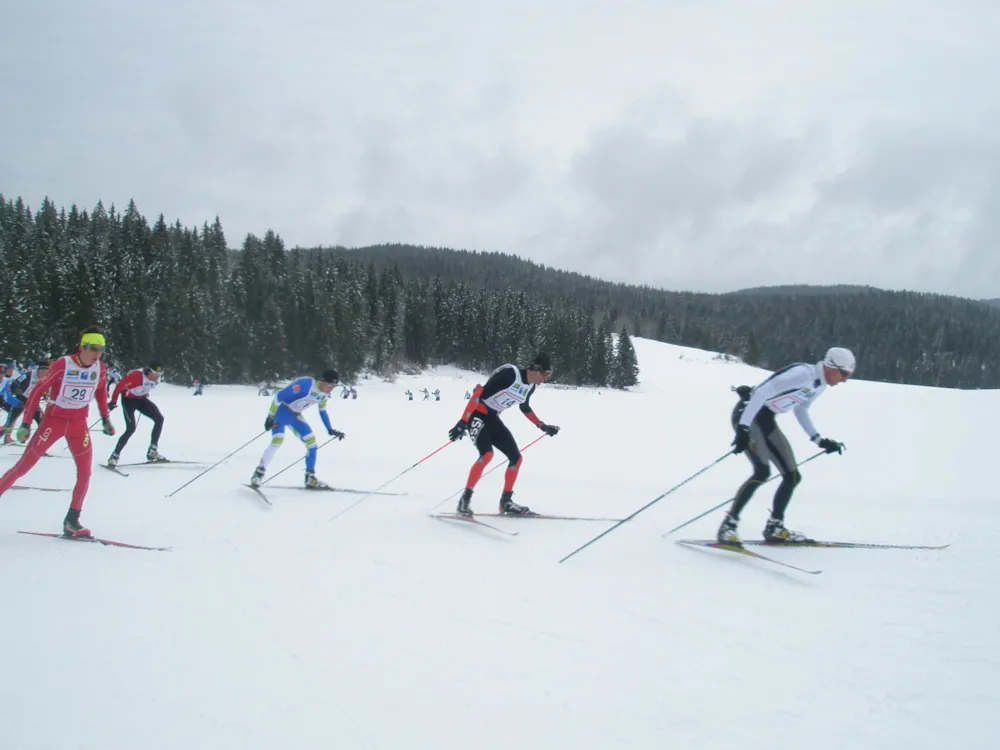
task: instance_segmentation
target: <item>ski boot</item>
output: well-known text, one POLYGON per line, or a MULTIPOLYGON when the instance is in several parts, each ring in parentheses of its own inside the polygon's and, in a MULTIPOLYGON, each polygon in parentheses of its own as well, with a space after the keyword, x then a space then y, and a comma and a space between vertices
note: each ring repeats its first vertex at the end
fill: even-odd
POLYGON ((4 439, 3 441, 4 445, 11 444, 15 442, 14 436, 12 435, 12 431, 9 429, 5 429, 4 434, 4 439))
POLYGON ((159 453, 156 445, 150 445, 146 455, 146 462, 167 462, 168 459, 159 453))
POLYGON ((107 466, 113 469, 117 466, 119 459, 119 454, 115 452, 116 453, 112 453, 107 462, 107 466))
POLYGON ((737 533, 739 519, 727 513, 718 529, 716 538, 719 543, 736 546, 741 546, 742 542, 737 533))
POLYGON ((793 544, 811 541, 808 537, 801 533, 787 529, 782 519, 777 519, 772 516, 768 520, 763 533, 764 541, 770 543, 780 543, 793 544))
POLYGON ((514 503, 512 499, 512 492, 503 492, 500 501, 500 512, 506 515, 528 516, 535 515, 528 507, 514 503))
POLYGON ((313 471, 305 471, 305 485, 306 489, 324 490, 329 489, 329 485, 318 479, 313 471))
POLYGON ((81 525, 79 521, 80 511, 75 509, 70 508, 64 520, 63 533, 67 538, 76 539, 91 538, 91 531, 81 525))
POLYGON ((473 490, 466 488, 463 492, 457 506, 457 513, 466 516, 472 516, 473 514, 470 506, 473 490))
POLYGON ((254 488, 259 488, 266 473, 266 468, 260 464, 255 470, 250 481, 250 486, 254 488))

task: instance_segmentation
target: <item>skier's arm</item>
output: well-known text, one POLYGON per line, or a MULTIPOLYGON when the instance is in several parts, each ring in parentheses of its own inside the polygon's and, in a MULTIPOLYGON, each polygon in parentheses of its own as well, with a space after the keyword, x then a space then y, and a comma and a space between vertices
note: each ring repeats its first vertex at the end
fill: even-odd
POLYGON ((514 369, 505 367, 494 373, 487 381, 485 385, 477 385, 464 411, 461 421, 468 422, 475 411, 485 413, 486 407, 482 402, 514 384, 516 376, 514 369))
POLYGON ((815 427, 811 419, 808 405, 802 405, 794 408, 794 413, 799 423, 811 441, 816 442, 820 441, 820 435, 818 431, 815 427))
POLYGON ((51 367, 45 377, 41 379, 36 387, 32 392, 24 408, 22 424, 29 427, 40 402, 42 395, 49 391, 55 383, 61 379, 65 371, 65 360, 59 359, 51 367))
POLYGON ((97 405, 102 418, 108 420, 110 413, 108 403, 107 383, 106 374, 106 366, 102 363, 96 391, 97 405))
POLYGON ((318 407, 321 420, 328 433, 333 430, 327 410, 327 400, 325 398, 318 402, 318 407))
MULTIPOLYGON (((141 371, 137 370, 131 372, 117 383, 111 397, 111 405, 116 407, 119 397, 129 389, 141 386, 143 382, 141 371)), ((106 392, 106 378, 102 378, 102 387, 104 387, 106 392)))
POLYGON ((537 416, 530 405, 530 400, 535 390, 535 386, 532 386, 524 402, 518 407, 530 422, 541 429, 544 424, 537 416))
POLYGON ((786 393, 793 393, 809 383, 812 377, 811 369, 804 365, 789 368, 785 371, 766 380, 754 389, 753 393, 740 419, 739 424, 748 428, 766 403, 786 393))

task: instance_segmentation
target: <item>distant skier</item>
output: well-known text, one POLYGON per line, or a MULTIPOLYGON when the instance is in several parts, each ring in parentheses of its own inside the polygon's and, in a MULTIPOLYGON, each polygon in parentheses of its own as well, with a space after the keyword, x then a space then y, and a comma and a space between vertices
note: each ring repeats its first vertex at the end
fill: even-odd
POLYGON ((91 532, 80 524, 79 518, 89 486, 93 460, 93 452, 88 425, 89 405, 95 398, 101 415, 104 434, 114 436, 114 428, 110 420, 107 402, 106 367, 100 360, 105 348, 105 337, 100 328, 92 327, 83 331, 77 353, 59 358, 32 391, 25 404, 23 424, 18 428, 18 441, 26 442, 31 434, 31 422, 42 395, 51 390, 52 400, 35 435, 16 464, 0 478, 0 496, 35 465, 45 450, 62 437, 66 437, 76 465, 77 475, 70 507, 63 523, 63 533, 70 538, 89 537, 91 532))
POLYGON ((406 397, 407 395, 407 400, 412 401, 413 399, 413 393, 408 388, 405 392, 406 397))
POLYGON ((114 385, 118 383, 122 380, 122 375, 120 371, 116 368, 111 368, 108 373, 108 383, 109 387, 114 385))
MULTIPOLYGON (((39 382, 47 374, 49 367, 49 362, 41 362, 38 366, 28 370, 12 381, 8 381, 3 387, 5 394, 5 399, 11 407, 4 431, 4 444, 15 442, 12 433, 16 421, 24 411, 24 405, 39 382)), ((33 416, 29 415, 29 422, 33 420, 36 424, 41 424, 42 410, 38 407, 33 416)))
POLYGON ((471 393, 467 390, 465 393, 465 397, 464 395, 465 400, 469 400, 471 397, 471 393))
POLYGON ((198 396, 203 395, 204 387, 204 383, 199 379, 195 379, 193 382, 194 389, 193 396, 198 396))
POLYGON ((117 466, 121 453, 136 430, 137 424, 135 414, 136 410, 154 422, 146 457, 146 461, 152 462, 168 460, 158 452, 158 442, 162 432, 164 419, 158 408, 149 398, 150 393, 160 382, 163 369, 160 361, 152 360, 148 367, 129 371, 114 390, 109 409, 114 410, 117 406, 117 400, 121 395, 123 415, 126 427, 107 463, 110 468, 117 466))
POLYGON ((434 401, 440 401, 441 399, 440 395, 440 391, 441 390, 437 389, 432 393, 435 397, 434 401))
POLYGON ((430 393, 427 388, 423 388, 421 392, 425 395, 423 400, 429 400, 431 394, 430 393))
POLYGON ((264 426, 272 435, 271 442, 264 452, 250 482, 252 487, 259 487, 270 462, 283 442, 286 425, 291 428, 305 444, 307 452, 305 467, 305 487, 309 489, 326 489, 329 485, 317 479, 315 472, 317 453, 316 439, 310 426, 302 417, 302 411, 313 404, 318 404, 321 419, 330 436, 342 441, 346 434, 332 428, 326 409, 329 396, 340 380, 335 369, 326 369, 320 378, 300 377, 275 394, 264 426))
POLYGON ((345 400, 349 398, 350 392, 349 388, 346 386, 342 386, 342 390, 341 395, 342 399, 345 400))
POLYGON ((352 400, 357 400, 358 396, 358 392, 354 386, 351 386, 350 391, 352 400))
POLYGON ((449 439, 453 441, 461 439, 467 431, 481 455, 469 472, 465 489, 458 503, 457 512, 464 515, 472 515, 470 504, 474 489, 493 456, 493 447, 498 448, 509 460, 499 511, 509 515, 526 515, 531 513, 528 507, 516 504, 512 499, 513 489, 522 460, 517 444, 509 430, 500 419, 499 413, 516 404, 529 420, 549 436, 555 436, 561 428, 543 422, 536 416, 529 403, 536 386, 546 380, 553 373, 549 354, 539 352, 525 369, 513 364, 506 364, 495 370, 484 386, 476 385, 461 419, 449 432, 449 439))
POLYGON ((771 542, 800 542, 808 540, 806 535, 785 528, 784 516, 794 490, 801 479, 792 449, 777 423, 774 415, 793 411, 802 428, 813 442, 828 453, 843 453, 843 443, 819 435, 808 413, 811 403, 829 386, 835 386, 847 380, 855 370, 855 358, 850 349, 831 347, 822 361, 814 364, 796 363, 778 370, 754 388, 743 386, 736 389, 741 398, 733 410, 731 421, 736 434, 732 443, 734 454, 745 452, 755 472, 738 490, 731 506, 716 534, 719 542, 730 544, 741 544, 737 531, 740 514, 755 492, 770 476, 770 463, 775 463, 782 475, 782 480, 775 492, 771 515, 763 531, 764 540, 771 542))

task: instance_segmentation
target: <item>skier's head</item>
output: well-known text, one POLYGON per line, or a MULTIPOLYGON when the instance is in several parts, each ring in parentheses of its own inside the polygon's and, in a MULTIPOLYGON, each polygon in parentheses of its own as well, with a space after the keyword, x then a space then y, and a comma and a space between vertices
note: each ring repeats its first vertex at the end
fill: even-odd
POLYGON ((320 389, 325 393, 329 394, 339 384, 339 373, 334 368, 329 368, 324 370, 317 382, 320 389))
POLYGON ((159 360, 153 359, 145 370, 146 376, 151 380, 155 381, 159 380, 163 371, 163 366, 159 360))
POLYGON ((831 347, 827 352, 822 362, 826 383, 831 386, 835 386, 851 377, 856 367, 856 361, 853 353, 848 349, 841 347, 831 347))
POLYGON ((83 330, 81 334, 80 345, 77 357, 85 367, 92 366, 103 355, 106 345, 106 341, 104 331, 100 328, 96 326, 92 326, 83 330))
POLYGON ((39 377, 43 377, 47 372, 50 367, 50 363, 44 360, 37 363, 36 372, 39 377))
POLYGON ((552 373, 551 356, 545 352, 540 352, 536 354, 527 368, 527 376, 529 385, 534 385, 545 381, 552 373))
POLYGON ((13 375, 15 368, 15 361, 9 360, 4 363, 4 372, 6 376, 10 377, 13 375))

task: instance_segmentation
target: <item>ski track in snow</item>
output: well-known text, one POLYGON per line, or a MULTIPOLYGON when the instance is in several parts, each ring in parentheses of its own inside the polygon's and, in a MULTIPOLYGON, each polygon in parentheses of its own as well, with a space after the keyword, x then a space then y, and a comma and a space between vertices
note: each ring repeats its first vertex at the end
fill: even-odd
MULTIPOLYGON (((169 499, 200 467, 134 467, 128 479, 95 469, 83 520, 99 537, 173 548, 169 553, 128 550, 17 535, 16 530, 58 531, 69 493, 17 491, 0 498, 1 643, 0 748, 7 750, 175 750, 180 747, 260 749, 287 748, 590 748, 933 749, 992 744, 991 712, 1000 678, 998 561, 991 533, 996 516, 990 417, 1000 406, 996 391, 964 392, 853 381, 826 391, 811 410, 819 430, 849 447, 844 456, 823 456, 807 465, 787 516, 790 526, 826 540, 953 545, 945 551, 762 549, 765 554, 824 574, 808 576, 726 552, 677 546, 663 532, 730 496, 750 472, 745 458, 732 456, 562 565, 556 561, 612 524, 486 519, 520 536, 429 518, 432 507, 461 488, 475 453, 468 439, 455 443, 383 490, 406 495, 372 496, 332 523, 329 518, 361 497, 355 493, 312 493, 266 486, 270 508, 244 486, 267 442, 264 437, 169 499)), ((526 450, 514 499, 548 513, 624 517, 719 457, 730 445, 731 385, 758 382, 765 373, 700 351, 635 339, 643 383, 632 392, 541 387, 531 401, 540 417, 563 430, 526 450)), ((331 419, 348 437, 319 451, 318 475, 339 488, 372 490, 445 442, 478 375, 443 367, 390 384, 362 379, 357 400, 330 400, 331 419), (405 401, 405 389, 442 388, 442 402, 405 401)), ((167 421, 159 447, 169 458, 213 463, 260 431, 269 401, 252 387, 208 386, 203 396, 166 384, 153 393, 167 421)), ((74 462, 45 459, 17 484, 71 488, 74 462)), ((742 536, 758 538, 778 481, 761 488, 743 515, 742 536)), ((495 511, 503 480, 502 467, 483 479, 473 499, 473 510, 495 511)), ((791 415, 778 418, 800 461, 815 452, 791 415)), ((143 418, 121 461, 143 460, 151 424, 143 418)), ((539 434, 515 409, 503 418, 523 446, 539 434)), ((289 436, 272 464, 269 476, 303 455, 300 442, 289 436)), ((721 510, 677 533, 676 538, 711 538, 721 510)), ((95 461, 105 461, 116 439, 94 431, 95 461)), ((0 448, 0 471, 12 465, 21 451, 0 448)), ((301 461, 274 484, 300 483, 301 461)), ((315 409, 305 412, 321 443, 326 439, 315 409)))

